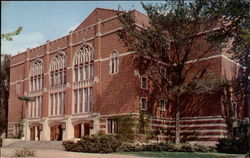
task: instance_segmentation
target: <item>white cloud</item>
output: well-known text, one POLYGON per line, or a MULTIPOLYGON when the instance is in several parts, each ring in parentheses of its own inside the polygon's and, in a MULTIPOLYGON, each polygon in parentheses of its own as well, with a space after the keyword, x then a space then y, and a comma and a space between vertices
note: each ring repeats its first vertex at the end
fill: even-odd
POLYGON ((28 48, 33 48, 38 46, 44 43, 44 37, 41 33, 37 32, 33 32, 35 33, 23 34, 21 34, 13 37, 13 41, 11 41, 1 40, 1 52, 5 54, 11 54, 13 55, 19 53, 17 52, 22 52, 26 50, 28 48))

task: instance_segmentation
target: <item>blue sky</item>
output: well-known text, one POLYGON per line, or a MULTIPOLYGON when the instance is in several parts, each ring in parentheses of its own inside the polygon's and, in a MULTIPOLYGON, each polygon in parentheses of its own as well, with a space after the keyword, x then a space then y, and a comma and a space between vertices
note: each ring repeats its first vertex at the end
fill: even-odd
POLYGON ((10 1, 8 2, 2 2, 1 27, 1 33, 7 33, 16 30, 18 26, 22 26, 23 30, 20 35, 14 37, 14 40, 10 42, 5 40, 1 40, 1 49, 2 53, 7 53, 13 55, 20 51, 21 52, 27 49, 28 47, 33 48, 40 45, 45 43, 48 40, 54 40, 67 34, 76 27, 97 7, 113 9, 117 9, 120 4, 125 10, 132 9, 136 9, 141 12, 146 13, 141 6, 141 1, 50 1, 10 1))

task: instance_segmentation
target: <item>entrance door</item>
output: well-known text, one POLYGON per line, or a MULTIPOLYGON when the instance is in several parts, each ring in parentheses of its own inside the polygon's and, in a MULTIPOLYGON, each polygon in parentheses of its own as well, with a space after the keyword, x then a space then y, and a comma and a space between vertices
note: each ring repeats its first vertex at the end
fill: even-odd
POLYGON ((81 125, 83 124, 78 124, 74 126, 74 138, 81 138, 81 125))
POLYGON ((89 136, 90 134, 90 127, 89 123, 84 123, 84 136, 89 136))
POLYGON ((30 139, 31 141, 35 141, 35 126, 34 126, 30 128, 30 139))
POLYGON ((54 141, 61 141, 62 139, 62 133, 63 135, 62 131, 63 133, 61 125, 56 124, 56 125, 51 126, 51 140, 54 141))
POLYGON ((39 126, 36 126, 37 130, 37 137, 39 141, 40 139, 40 130, 39 126))

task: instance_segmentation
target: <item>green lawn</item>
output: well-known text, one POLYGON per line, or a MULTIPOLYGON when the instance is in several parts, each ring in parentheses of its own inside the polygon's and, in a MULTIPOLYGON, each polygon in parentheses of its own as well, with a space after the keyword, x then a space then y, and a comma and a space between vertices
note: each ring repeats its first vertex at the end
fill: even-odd
POLYGON ((133 155, 143 157, 149 157, 162 158, 160 157, 169 158, 237 158, 241 157, 244 158, 244 155, 240 154, 234 154, 216 153, 209 153, 191 152, 122 152, 121 154, 133 155))

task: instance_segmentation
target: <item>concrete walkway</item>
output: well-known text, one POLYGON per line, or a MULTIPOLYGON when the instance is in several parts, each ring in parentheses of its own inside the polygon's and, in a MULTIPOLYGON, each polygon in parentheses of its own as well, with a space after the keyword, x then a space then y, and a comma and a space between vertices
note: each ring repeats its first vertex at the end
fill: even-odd
MULTIPOLYGON (((68 152, 64 151, 52 150, 34 149, 35 151, 35 158, 137 158, 137 156, 126 155, 118 154, 100 154, 84 153, 68 152)), ((7 148, 1 148, 1 158, 13 158, 15 154, 15 149, 7 148)), ((33 157, 29 157, 27 158, 31 158, 33 157)))

